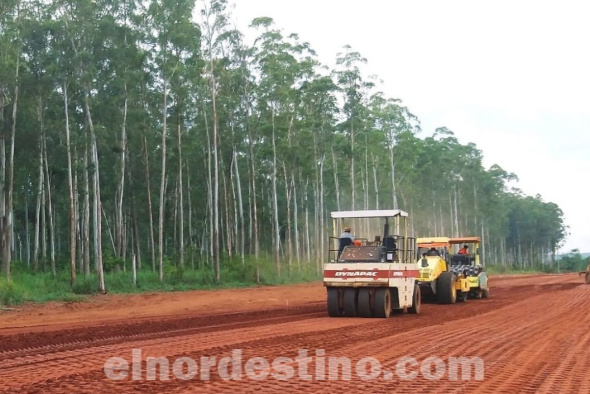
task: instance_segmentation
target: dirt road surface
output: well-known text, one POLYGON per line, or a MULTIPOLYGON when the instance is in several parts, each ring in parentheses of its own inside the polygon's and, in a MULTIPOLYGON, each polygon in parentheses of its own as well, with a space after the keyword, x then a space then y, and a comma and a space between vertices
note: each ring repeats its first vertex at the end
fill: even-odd
POLYGON ((57 392, 117 393, 138 392, 262 393, 267 392, 298 393, 346 393, 435 392, 590 393, 590 289, 576 274, 492 277, 490 298, 449 305, 423 304, 420 315, 397 314, 388 319, 330 318, 326 315, 325 290, 320 283, 280 287, 124 296, 104 296, 89 303, 30 306, 18 310, 0 313, 0 392, 38 393, 57 392), (146 361, 150 356, 168 362, 170 366, 155 370, 153 377, 147 374, 154 369, 146 361), (473 362, 470 368, 453 363, 453 358, 465 357, 473 362), (348 358, 351 367, 349 376, 345 360, 336 366, 335 357, 348 358), (252 364, 252 357, 263 357, 270 365, 252 364), (105 362, 109 373, 122 380, 110 380, 105 373, 105 362), (119 357, 118 364, 107 363, 112 357, 119 357), (476 373, 483 364, 483 376, 476 373))

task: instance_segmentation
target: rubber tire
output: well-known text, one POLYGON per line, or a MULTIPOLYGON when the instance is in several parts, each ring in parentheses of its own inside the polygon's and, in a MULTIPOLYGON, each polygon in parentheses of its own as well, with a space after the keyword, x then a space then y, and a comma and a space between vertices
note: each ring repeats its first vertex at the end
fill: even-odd
POLYGON ((357 298, 358 293, 357 289, 351 288, 345 288, 343 296, 343 302, 344 316, 349 317, 358 317, 357 298))
POLYGON ((389 288, 378 288, 375 292, 375 309, 374 313, 375 317, 382 318, 389 318, 391 313, 392 306, 391 299, 391 294, 389 288))
POLYGON ((329 287, 327 291, 327 309, 329 317, 342 317, 342 311, 339 306, 339 288, 329 287))
POLYGON ((484 299, 489 297, 489 288, 487 289, 482 290, 482 298, 484 298, 484 299))
POLYGON ((455 288, 455 282, 453 273, 449 271, 444 271, 437 279, 437 298, 439 303, 446 304, 455 304, 457 296, 455 288))
POLYGON ((418 314, 420 313, 421 305, 421 293, 419 285, 415 285, 414 288, 413 300, 412 306, 408 308, 408 313, 413 314, 418 314))
POLYGON ((369 318, 374 317, 370 307, 370 290, 367 288, 361 288, 358 292, 358 296, 357 305, 358 309, 357 311, 359 316, 362 317, 369 318))

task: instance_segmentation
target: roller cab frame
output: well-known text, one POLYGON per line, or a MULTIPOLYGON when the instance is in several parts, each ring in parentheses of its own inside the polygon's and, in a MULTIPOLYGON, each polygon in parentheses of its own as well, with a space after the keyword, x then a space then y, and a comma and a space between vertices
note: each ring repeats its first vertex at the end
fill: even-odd
POLYGON ((365 210, 361 211, 339 211, 330 213, 333 223, 333 234, 329 239, 328 261, 323 268, 323 283, 327 290, 327 312, 330 317, 348 317, 387 318, 392 313, 400 312, 419 313, 421 302, 420 288, 416 284, 416 279, 419 273, 415 259, 416 247, 415 238, 408 236, 408 214, 401 210, 365 210), (346 226, 351 226, 359 244, 347 244, 338 237, 346 226))

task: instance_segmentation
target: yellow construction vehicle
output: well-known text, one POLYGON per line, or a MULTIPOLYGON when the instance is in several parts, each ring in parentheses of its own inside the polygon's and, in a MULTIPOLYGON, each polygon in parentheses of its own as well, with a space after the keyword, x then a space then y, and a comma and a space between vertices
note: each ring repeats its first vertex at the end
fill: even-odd
POLYGON ((470 237, 465 237, 449 238, 449 244, 451 245, 450 266, 450 271, 459 276, 460 275, 466 276, 469 284, 469 298, 489 298, 489 285, 488 276, 480 259, 479 246, 482 238, 475 236, 470 237), (462 245, 461 249, 455 253, 455 247, 462 245))
POLYGON ((430 299, 445 304, 452 304, 459 300, 466 301, 470 290, 469 281, 467 275, 463 272, 455 272, 450 269, 449 251, 451 246, 449 237, 423 237, 417 239, 419 275, 417 282, 420 287, 422 296, 424 300, 430 299))

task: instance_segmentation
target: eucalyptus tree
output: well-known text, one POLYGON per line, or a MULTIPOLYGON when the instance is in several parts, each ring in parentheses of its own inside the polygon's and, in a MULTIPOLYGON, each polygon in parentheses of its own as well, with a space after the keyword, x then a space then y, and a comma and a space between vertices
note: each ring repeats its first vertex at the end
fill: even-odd
MULTIPOLYGON (((320 239, 319 247, 315 247, 317 263, 316 269, 319 269, 319 257, 325 248, 326 228, 326 206, 329 201, 328 196, 333 196, 338 200, 337 209, 339 209, 340 193, 335 153, 333 149, 335 144, 333 131, 337 122, 336 117, 339 111, 336 96, 337 88, 331 77, 316 73, 305 80, 301 85, 300 92, 299 119, 301 119, 301 130, 298 134, 299 150, 302 156, 298 162, 300 187, 292 190, 306 192, 304 179, 314 176, 315 198, 312 207, 318 212, 314 216, 318 219, 316 236, 320 239), (335 185, 329 195, 324 176, 332 167, 335 185), (313 163, 312 169, 308 167, 307 163, 313 163)), ((296 255, 297 261, 301 258, 299 251, 299 231, 296 231, 296 255)), ((309 204, 302 204, 305 210, 305 217, 310 208, 309 204)), ((311 245, 310 241, 306 239, 306 244, 311 245)), ((294 223, 298 223, 297 215, 294 223)), ((304 195, 304 200, 308 197, 304 195)))
POLYGON ((96 3, 88 1, 76 2, 65 0, 55 4, 55 10, 59 25, 64 33, 62 38, 68 47, 75 66, 75 80, 80 89, 83 98, 81 104, 84 109, 86 126, 89 131, 89 144, 92 169, 91 175, 92 179, 93 201, 92 213, 95 268, 99 277, 99 291, 105 292, 102 246, 102 206, 100 188, 100 177, 98 148, 95 125, 92 112, 92 105, 94 86, 96 82, 96 72, 99 67, 96 54, 95 37, 98 32, 94 22, 101 19, 100 9, 96 3))
POLYGON ((159 277, 163 281, 164 233, 165 195, 167 173, 167 143, 168 131, 170 86, 173 78, 178 78, 184 71, 186 61, 194 56, 199 44, 199 28, 192 22, 191 17, 195 2, 191 0, 153 0, 150 4, 148 10, 148 30, 152 32, 149 41, 156 53, 153 60, 158 70, 158 82, 162 97, 161 114, 162 118, 161 125, 161 170, 158 231, 159 277))
POLYGON ((11 271, 13 224, 14 164, 14 155, 18 108, 22 46, 21 29, 21 0, 6 2, 2 8, 3 13, 0 19, 0 48, 2 52, 0 63, 0 123, 2 136, 0 143, 0 217, 3 221, 0 225, 0 244, 5 275, 8 280, 11 276, 11 271), (8 127, 10 131, 10 146, 8 162, 6 164, 6 134, 8 127), (5 108, 11 104, 11 113, 9 118, 10 126, 6 125, 5 108), (8 179, 5 178, 8 171, 8 179))
MULTIPOLYGON (((260 35, 256 38, 255 43, 257 50, 254 55, 256 72, 259 77, 257 96, 258 109, 261 122, 261 131, 266 134, 271 145, 272 157, 268 162, 271 192, 270 203, 272 214, 272 225, 273 255, 278 275, 281 271, 281 234, 279 203, 279 171, 282 166, 286 190, 285 199, 289 195, 291 172, 292 159, 297 157, 297 151, 294 141, 297 124, 297 109, 300 104, 300 97, 298 90, 303 82, 313 76, 314 63, 311 58, 314 54, 307 43, 300 43, 297 35, 293 34, 284 37, 282 32, 276 29, 272 18, 258 18, 253 21, 251 26, 261 30, 260 35), (279 155, 283 161, 279 164, 279 155)), ((291 240, 291 228, 290 223, 291 217, 289 201, 287 201, 287 229, 288 245, 291 240)))
POLYGON ((365 130, 367 110, 366 103, 368 91, 373 87, 372 83, 364 80, 362 76, 361 66, 367 63, 367 59, 363 57, 349 46, 344 46, 344 52, 338 54, 336 62, 339 67, 334 72, 335 77, 339 87, 343 95, 344 104, 342 109, 344 116, 341 126, 343 131, 348 135, 350 142, 350 178, 351 208, 354 209, 357 203, 356 190, 357 189, 355 176, 357 171, 355 167, 355 156, 356 154, 355 139, 358 133, 365 130))
POLYGON ((212 163, 208 162, 213 171, 209 180, 210 190, 210 199, 209 204, 213 212, 211 219, 212 241, 211 256, 213 258, 217 282, 220 280, 221 269, 220 265, 221 241, 220 179, 222 170, 220 166, 220 150, 221 140, 219 126, 219 118, 217 97, 219 87, 217 62, 222 55, 220 42, 229 25, 228 17, 226 13, 227 1, 223 0, 204 0, 201 12, 204 36, 204 56, 207 60, 206 77, 208 81, 208 87, 211 100, 212 122, 213 134, 211 138, 212 163))
MULTIPOLYGON (((61 112, 56 106, 61 107, 64 100, 62 94, 56 93, 67 89, 67 85, 63 85, 72 71, 69 63, 64 61, 61 49, 56 43, 59 35, 51 18, 51 8, 40 1, 29 5, 23 27, 23 47, 24 55, 27 59, 27 70, 25 90, 26 97, 36 110, 36 119, 35 132, 31 134, 31 139, 38 141, 38 172, 39 176, 35 232, 35 243, 34 262, 35 270, 38 262, 39 242, 39 231, 43 236, 43 261, 45 261, 46 228, 45 223, 49 222, 49 235, 51 270, 52 274, 56 276, 56 242, 55 219, 57 215, 54 208, 56 200, 51 192, 56 177, 50 177, 48 152, 49 150, 47 142, 49 130, 63 127, 61 112), (42 221, 38 218, 43 213, 42 221)), ((70 268, 71 284, 76 281, 75 254, 70 268)), ((73 188, 69 187, 69 202, 73 203, 73 188)), ((28 133, 27 126, 19 128, 22 133, 28 133)), ((70 227, 74 232, 75 238, 75 223, 70 222, 70 227)), ((71 208, 70 215, 75 214, 71 208)), ((66 132, 66 140, 70 136, 66 132)))
MULTIPOLYGON (((246 235, 245 200, 243 196, 242 173, 245 165, 250 171, 250 188, 255 191, 257 185, 254 148, 256 142, 251 125, 252 121, 253 104, 250 99, 253 95, 251 66, 253 50, 245 45, 243 34, 228 25, 230 17, 229 11, 223 3, 209 9, 215 16, 210 15, 204 25, 214 35, 213 46, 205 45, 203 52, 209 56, 211 51, 215 56, 215 61, 209 68, 210 77, 215 79, 215 110, 221 142, 217 145, 219 164, 221 222, 223 245, 230 260, 237 253, 245 263, 246 235)), ((248 241, 256 256, 258 252, 258 201, 249 194, 249 234, 248 241)), ((210 78, 207 87, 212 91, 210 78)), ((212 41, 207 37, 206 42, 212 41)))
MULTIPOLYGON (((372 155, 372 161, 376 204, 375 208, 378 208, 379 202, 379 190, 382 189, 378 180, 381 178, 380 166, 377 161, 381 158, 389 164, 388 172, 391 183, 391 189, 388 194, 392 197, 390 202, 387 197, 385 206, 398 207, 398 199, 398 185, 399 181, 396 178, 396 169, 398 162, 396 153, 397 147, 397 141, 400 133, 405 132, 414 133, 416 117, 411 114, 408 109, 402 106, 400 100, 386 98, 381 91, 371 96, 369 104, 370 112, 370 123, 372 131, 372 137, 371 146, 378 152, 380 147, 387 153, 387 157, 381 157, 376 154, 372 155)), ((404 201, 404 206, 409 205, 404 201)))

